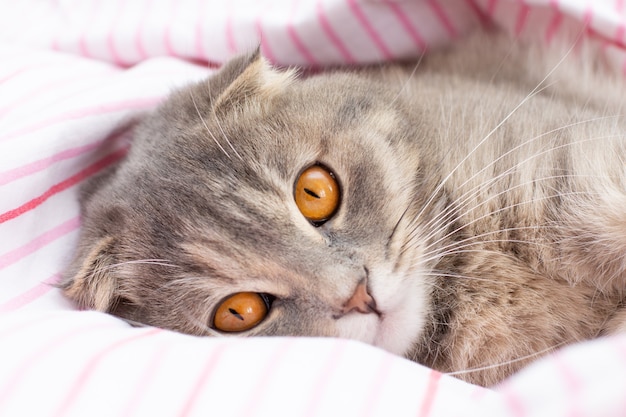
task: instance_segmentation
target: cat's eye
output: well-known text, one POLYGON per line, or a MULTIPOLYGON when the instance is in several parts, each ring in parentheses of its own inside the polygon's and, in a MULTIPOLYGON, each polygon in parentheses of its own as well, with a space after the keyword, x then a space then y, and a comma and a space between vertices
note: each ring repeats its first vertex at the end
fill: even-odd
POLYGON ((213 327, 217 330, 224 332, 240 332, 252 329, 256 326, 268 315, 273 297, 267 294, 251 292, 241 292, 232 295, 222 301, 215 313, 213 320, 213 327))
POLYGON ((302 172, 298 178, 295 186, 294 195, 295 201, 298 208, 304 217, 315 224, 323 222, 329 219, 336 211, 339 205, 340 199, 340 190, 334 174, 328 169, 320 165, 313 165, 302 172))

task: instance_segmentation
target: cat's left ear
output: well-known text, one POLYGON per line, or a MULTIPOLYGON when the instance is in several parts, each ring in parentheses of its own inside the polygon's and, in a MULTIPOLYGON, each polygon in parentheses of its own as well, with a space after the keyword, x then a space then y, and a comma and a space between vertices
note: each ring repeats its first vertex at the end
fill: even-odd
POLYGON ((114 244, 114 237, 105 237, 97 241, 90 247, 86 248, 86 256, 75 259, 75 264, 68 272, 67 276, 60 286, 67 297, 75 301, 79 307, 105 312, 111 312, 118 300, 117 294, 119 290, 118 283, 112 271, 115 260, 112 251, 114 244))
MULTIPOLYGON (((256 51, 246 56, 240 57, 235 59, 239 65, 232 65, 232 69, 240 72, 223 92, 219 96, 213 105, 216 112, 229 109, 253 97, 263 100, 270 100, 284 91, 293 81, 296 75, 296 71, 292 69, 280 70, 273 68, 269 62, 262 56, 259 47, 256 51), (247 65, 241 66, 242 61, 247 65)), ((225 65, 224 71, 229 71, 230 63, 225 65)))

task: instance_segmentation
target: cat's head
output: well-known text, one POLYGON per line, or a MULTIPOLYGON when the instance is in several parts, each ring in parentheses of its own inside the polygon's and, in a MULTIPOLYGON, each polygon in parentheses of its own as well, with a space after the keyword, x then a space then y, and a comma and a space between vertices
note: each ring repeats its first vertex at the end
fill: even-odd
POLYGON ((76 257, 63 283, 65 293, 83 307, 109 312, 130 320, 199 335, 215 334, 336 336, 359 339, 401 354, 410 350, 426 319, 431 285, 421 273, 423 252, 415 200, 429 198, 418 193, 422 182, 428 181, 421 169, 420 154, 411 137, 421 122, 402 103, 398 89, 387 89, 370 77, 341 73, 305 77, 271 68, 258 53, 234 59, 208 80, 176 92, 141 124, 130 154, 121 165, 90 182, 82 191, 83 228, 76 257))

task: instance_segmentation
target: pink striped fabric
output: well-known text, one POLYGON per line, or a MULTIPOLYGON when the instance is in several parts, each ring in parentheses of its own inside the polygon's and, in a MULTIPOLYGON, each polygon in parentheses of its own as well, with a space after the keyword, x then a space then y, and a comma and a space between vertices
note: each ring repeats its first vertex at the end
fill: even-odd
POLYGON ((497 25, 514 36, 549 42, 583 34, 595 42, 610 63, 626 75, 626 1, 620 0, 275 0, 212 2, 205 0, 21 0, 0 0, 0 353, 0 416, 74 416, 233 415, 449 416, 454 415, 509 416, 617 416, 626 414, 626 340, 619 337, 574 346, 527 369, 493 391, 478 388, 359 343, 327 339, 202 339, 150 329, 134 329, 107 315, 76 311, 55 288, 74 246, 80 226, 77 187, 124 156, 138 116, 156 105, 175 87, 203 77, 235 54, 260 45, 264 54, 277 64, 320 67, 413 58, 486 25, 497 25))

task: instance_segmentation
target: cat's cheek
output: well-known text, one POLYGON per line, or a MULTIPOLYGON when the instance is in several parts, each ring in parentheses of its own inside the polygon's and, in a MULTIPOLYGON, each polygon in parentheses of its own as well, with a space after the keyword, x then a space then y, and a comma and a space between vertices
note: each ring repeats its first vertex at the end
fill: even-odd
POLYGON ((428 315, 430 302, 428 283, 418 277, 413 277, 409 280, 398 277, 387 276, 383 281, 387 285, 379 285, 374 288, 380 310, 382 314, 375 339, 373 344, 395 354, 403 356, 407 354, 422 335, 428 315), (395 286, 390 283, 395 282, 395 286))

